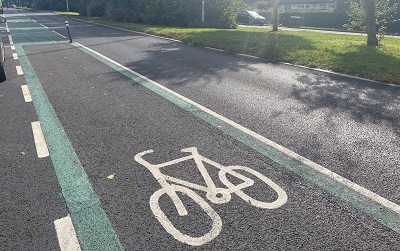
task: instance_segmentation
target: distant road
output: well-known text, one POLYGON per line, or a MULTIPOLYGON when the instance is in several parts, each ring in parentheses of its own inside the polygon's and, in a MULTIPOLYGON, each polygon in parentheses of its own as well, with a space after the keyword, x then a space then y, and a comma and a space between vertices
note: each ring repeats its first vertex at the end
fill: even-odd
MULTIPOLYGON (((368 35, 366 33, 356 32, 344 31, 346 30, 340 31, 336 31, 319 29, 305 28, 294 28, 284 27, 280 27, 277 29, 284 30, 303 31, 309 31, 325 33, 340 34, 360 35, 364 36, 368 35)), ((261 28, 265 28, 272 29, 272 26, 256 26, 238 25, 241 27, 248 27, 261 28)), ((386 34, 385 37, 400 38, 400 35, 396 35, 386 34)))

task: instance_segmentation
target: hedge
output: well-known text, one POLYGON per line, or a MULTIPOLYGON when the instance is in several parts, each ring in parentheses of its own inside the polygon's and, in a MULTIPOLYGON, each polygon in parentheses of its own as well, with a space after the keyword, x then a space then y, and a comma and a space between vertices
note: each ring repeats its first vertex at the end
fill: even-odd
POLYGON ((110 19, 116 21, 122 21, 161 25, 189 27, 204 27, 227 28, 231 28, 236 26, 236 14, 239 9, 240 0, 204 0, 205 4, 205 23, 202 22, 202 0, 110 0, 104 3, 104 0, 87 0, 87 13, 91 16, 105 16, 110 19))

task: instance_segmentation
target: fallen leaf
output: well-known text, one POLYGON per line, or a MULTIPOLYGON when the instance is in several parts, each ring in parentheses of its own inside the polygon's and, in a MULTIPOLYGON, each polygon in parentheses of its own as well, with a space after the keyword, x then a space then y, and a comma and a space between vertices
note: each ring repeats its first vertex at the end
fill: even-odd
POLYGON ((109 175, 106 177, 110 180, 113 180, 115 178, 116 174, 117 173, 113 173, 109 175))
POLYGON ((21 152, 20 155, 26 155, 26 153, 25 152, 21 152))

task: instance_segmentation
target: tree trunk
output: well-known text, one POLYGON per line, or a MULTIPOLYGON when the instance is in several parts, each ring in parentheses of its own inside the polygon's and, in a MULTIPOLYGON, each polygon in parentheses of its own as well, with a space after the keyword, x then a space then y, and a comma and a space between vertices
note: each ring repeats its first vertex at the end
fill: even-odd
POLYGON ((279 0, 273 0, 273 14, 272 12, 273 19, 272 21, 273 27, 272 31, 276 32, 277 30, 278 32, 278 6, 279 0))
POLYGON ((377 46, 378 44, 376 28, 376 24, 375 7, 375 0, 365 0, 365 7, 367 19, 367 45, 370 46, 377 46))

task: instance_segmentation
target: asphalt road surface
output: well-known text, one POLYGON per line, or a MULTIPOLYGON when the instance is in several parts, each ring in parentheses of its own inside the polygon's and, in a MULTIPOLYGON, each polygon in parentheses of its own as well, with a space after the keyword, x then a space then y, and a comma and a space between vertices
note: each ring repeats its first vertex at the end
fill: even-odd
POLYGON ((282 64, 271 64, 252 58, 188 45, 156 37, 69 19, 74 43, 69 43, 63 17, 43 12, 20 12, 5 10, 7 24, 1 32, 6 46, 6 64, 7 80, 0 84, 0 163, 1 205, 0 250, 397 250, 400 245, 400 87, 282 64))

